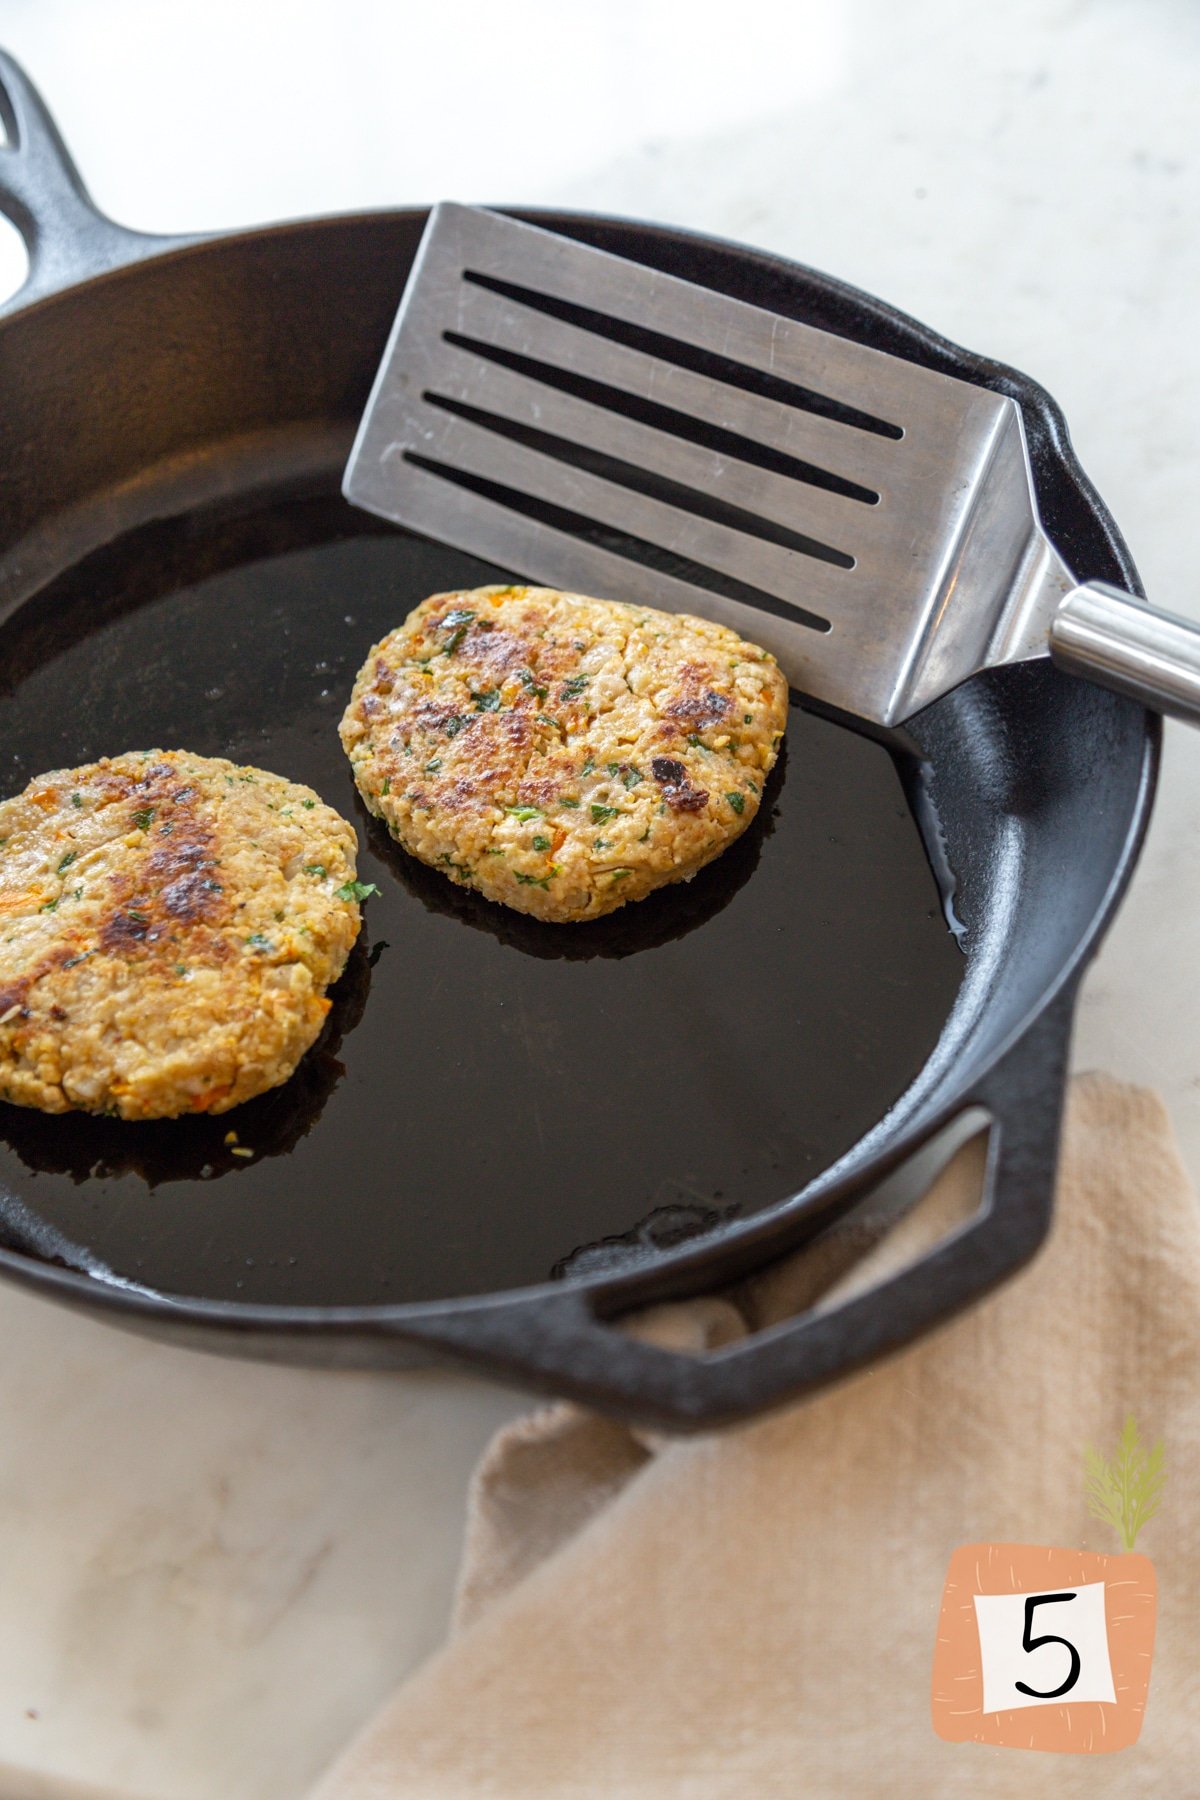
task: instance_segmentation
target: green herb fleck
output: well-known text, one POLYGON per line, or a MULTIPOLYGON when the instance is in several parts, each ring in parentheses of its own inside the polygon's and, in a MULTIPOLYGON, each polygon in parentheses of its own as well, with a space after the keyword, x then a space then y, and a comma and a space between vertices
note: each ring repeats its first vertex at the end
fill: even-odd
POLYGON ((525 885, 534 885, 548 890, 549 877, 537 877, 518 871, 514 871, 518 883, 525 885))
POLYGON ((380 790, 381 796, 386 796, 390 791, 391 784, 390 775, 385 777, 380 790))
POLYGON ((336 891, 336 897, 344 901, 356 901, 361 903, 373 895, 377 895, 380 891, 377 885, 372 883, 365 884, 355 880, 346 883, 336 891))
POLYGON ((77 850, 71 850, 66 853, 57 866, 56 873, 63 873, 71 864, 77 860, 78 854, 77 850))
POLYGON ((532 841, 532 846, 535 851, 540 852, 546 852, 550 847, 551 839, 539 834, 534 837, 532 841))
POLYGON ((55 912, 59 903, 58 897, 42 904, 38 911, 47 912, 55 912))
POLYGON ((594 824, 601 824, 618 814, 620 809, 592 802, 590 809, 591 819, 594 824))
POLYGON ((690 746, 703 749, 707 748, 700 736, 694 732, 688 736, 688 742, 690 746))
POLYGON ((500 691, 496 689, 476 692, 472 689, 472 697, 475 701, 477 711, 486 712, 494 712, 500 710, 500 691))
POLYGON ((743 714, 743 723, 748 725, 752 723, 752 715, 748 714, 743 714))
POLYGON ((519 671, 518 678, 535 699, 542 700, 546 698, 549 688, 537 684, 532 671, 526 668, 519 671))
POLYGON ((156 810, 155 806, 137 810, 133 814, 133 822, 136 827, 144 832, 148 832, 156 810))
POLYGON ((578 809, 580 805, 579 799, 574 797, 562 796, 559 803, 565 808, 578 809))
POLYGON ((581 776, 585 777, 593 772, 595 768, 595 763, 593 758, 589 754, 581 769, 581 776))
POLYGON ((68 959, 61 965, 64 970, 75 966, 88 958, 99 954, 98 949, 92 949, 75 956, 68 959))
POLYGON ((82 798, 79 793, 73 793, 71 797, 72 805, 77 808, 81 808, 83 804, 82 798))
POLYGON ((609 872, 610 879, 615 882, 624 879, 634 872, 628 867, 615 869, 609 872))
POLYGON ((633 765, 627 765, 621 777, 623 784, 627 790, 641 781, 641 772, 633 765))
POLYGON ((505 808, 507 813, 522 822, 527 822, 542 816, 540 809, 530 806, 518 805, 505 808))
POLYGON ((326 878, 327 874, 326 868, 322 865, 316 863, 304 866, 304 872, 319 878, 326 878))
POLYGON ((453 609, 441 622, 441 628, 448 629, 452 633, 445 646, 445 654, 453 655, 467 633, 470 623, 475 617, 475 613, 468 609, 453 609))
POLYGON ((606 850, 611 848, 611 841, 598 837, 593 844, 593 849, 599 851, 606 850))
POLYGON ((466 715, 451 715, 445 726, 446 735, 453 740, 469 722, 466 715))
POLYGON ((578 698, 589 684, 590 677, 579 675, 567 679, 562 686, 562 698, 568 700, 578 698))
POLYGON ((246 944, 262 951, 272 950, 273 946, 268 938, 261 932, 256 932, 247 937, 246 944))
POLYGON ((725 796, 729 804, 736 814, 741 815, 744 810, 744 794, 735 791, 727 793, 725 796))
POLYGON ((424 773, 429 774, 435 774, 442 768, 442 758, 435 758, 424 766, 424 773))
POLYGON ((179 977, 185 976, 188 972, 187 966, 183 964, 175 964, 174 973, 179 977))
POLYGON ((312 809, 315 804, 315 800, 306 798, 301 801, 301 805, 306 809, 312 809))

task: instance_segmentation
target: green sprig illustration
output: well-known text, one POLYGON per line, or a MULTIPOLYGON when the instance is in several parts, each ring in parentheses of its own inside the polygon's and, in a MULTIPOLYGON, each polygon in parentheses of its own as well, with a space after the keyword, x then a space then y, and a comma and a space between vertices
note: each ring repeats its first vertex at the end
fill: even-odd
POLYGON ((1142 1445, 1134 1416, 1130 1413, 1126 1418, 1117 1450, 1110 1463, 1089 1445, 1085 1452, 1087 1504, 1092 1516, 1114 1526, 1126 1551, 1132 1551, 1139 1532, 1158 1510, 1166 1475, 1162 1440, 1147 1451, 1142 1445))

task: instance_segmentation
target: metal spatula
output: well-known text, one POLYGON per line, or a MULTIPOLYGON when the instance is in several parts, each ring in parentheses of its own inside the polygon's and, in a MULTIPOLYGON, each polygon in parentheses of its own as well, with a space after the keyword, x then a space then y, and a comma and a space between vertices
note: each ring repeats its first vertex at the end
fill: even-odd
POLYGON ((1020 411, 1013 400, 489 211, 443 203, 431 215, 343 481, 351 502, 545 584, 719 618, 770 649, 800 691, 882 725, 896 725, 980 669, 1049 654, 1066 669, 1126 692, 1161 710, 1200 720, 1200 631, 1102 584, 1077 585, 1039 523, 1020 411))

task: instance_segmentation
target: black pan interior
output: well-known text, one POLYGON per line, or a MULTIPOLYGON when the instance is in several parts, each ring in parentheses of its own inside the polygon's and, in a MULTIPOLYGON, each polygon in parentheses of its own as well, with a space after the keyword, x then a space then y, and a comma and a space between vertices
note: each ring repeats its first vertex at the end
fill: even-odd
POLYGON ((905 795, 903 768, 883 744, 793 706, 786 748, 759 820, 734 849, 694 880, 588 927, 541 926, 453 887, 394 848, 358 803, 335 732, 353 675, 370 644, 428 592, 505 575, 353 513, 325 487, 209 507, 119 536, 22 607, 0 630, 2 790, 13 793, 34 773, 130 748, 181 746, 263 765, 312 784, 359 828, 362 879, 379 884, 323 1038, 286 1086, 223 1117, 139 1125, 0 1106, 0 1181, 4 1234, 11 1247, 168 1294, 273 1302, 342 1304, 446 1298, 594 1271, 631 1244, 667 1246, 785 1199, 840 1156, 883 1116, 928 1060, 958 996, 965 966, 905 795), (248 1159, 223 1141, 232 1128, 248 1159))

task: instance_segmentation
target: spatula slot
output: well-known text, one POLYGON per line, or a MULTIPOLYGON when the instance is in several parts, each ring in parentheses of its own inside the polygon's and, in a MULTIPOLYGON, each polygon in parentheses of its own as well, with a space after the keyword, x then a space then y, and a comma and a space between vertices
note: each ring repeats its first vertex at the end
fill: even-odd
POLYGON ((849 571, 855 566, 854 556, 741 507, 673 479, 657 471, 637 466, 593 444, 578 443, 428 390, 422 394, 422 401, 511 440, 547 454, 559 461, 691 513, 849 571))
POLYGON ((904 428, 862 409, 769 372, 752 368, 734 359, 588 307, 469 268, 463 271, 463 280, 599 336, 759 396, 861 430, 898 441, 905 436, 904 428))
POLYGON ((831 630, 830 621, 797 605, 650 541, 615 529, 579 513, 479 475, 405 449, 403 461, 454 486, 603 551, 722 596, 754 606, 788 622, 823 634, 831 630))
POLYGON ((879 492, 821 467, 795 457, 766 442, 747 437, 722 426, 582 374, 458 332, 444 331, 443 342, 517 373, 715 453, 735 457, 754 466, 867 505, 878 505, 879 492))

